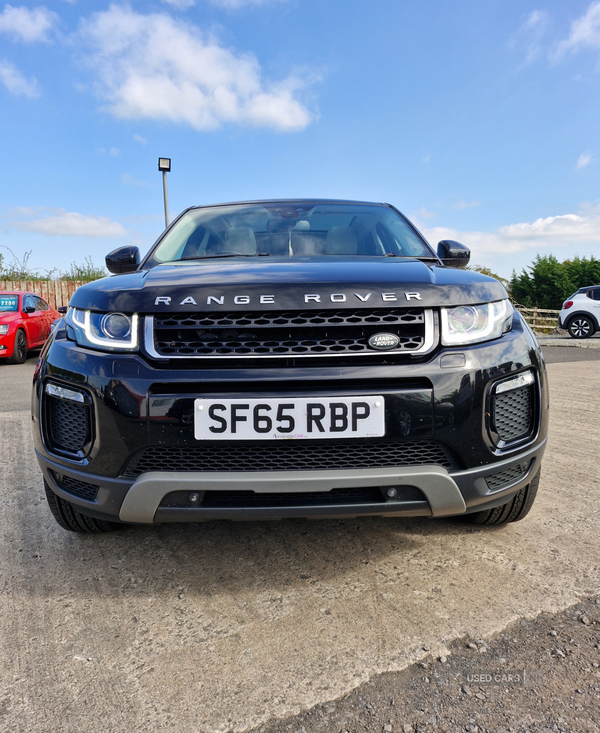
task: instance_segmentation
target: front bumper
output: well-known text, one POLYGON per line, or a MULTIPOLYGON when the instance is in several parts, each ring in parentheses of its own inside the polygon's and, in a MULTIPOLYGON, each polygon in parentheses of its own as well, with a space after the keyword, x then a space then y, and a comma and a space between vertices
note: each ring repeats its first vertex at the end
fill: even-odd
POLYGON ((85 481, 100 488, 94 503, 73 496, 60 486, 65 476, 80 481, 80 473, 66 470, 59 465, 40 460, 45 479, 56 494, 76 505, 91 516, 131 523, 202 521, 217 519, 265 519, 288 517, 332 517, 370 515, 393 516, 452 516, 490 508, 505 503, 529 482, 539 468, 546 443, 545 439, 541 444, 515 457, 481 468, 452 472, 439 466, 404 467, 349 471, 215 472, 146 472, 132 483, 87 475, 85 481), (321 503, 317 500, 309 506, 291 507, 284 501, 267 506, 236 508, 192 506, 171 507, 162 505, 165 498, 177 492, 202 494, 207 491, 237 491, 241 486, 258 494, 285 496, 297 492, 321 494, 341 489, 372 487, 381 488, 383 497, 387 488, 397 489, 397 497, 374 503, 321 503), (490 488, 487 479, 502 473, 509 473, 519 467, 519 477, 506 483, 499 489, 490 488), (406 498, 402 488, 416 489, 422 495, 406 498), (118 505, 118 518, 112 513, 118 505))
MULTIPOLYGON (((322 517, 372 515, 399 516, 452 516, 502 505, 529 482, 538 469, 546 445, 548 392, 543 358, 534 337, 517 316, 513 331, 499 340, 459 350, 441 349, 421 362, 397 365, 309 368, 304 367, 218 370, 157 368, 139 355, 121 356, 87 351, 61 337, 60 329, 39 363, 32 400, 36 452, 46 480, 53 491, 88 515, 110 520, 139 523, 287 517, 322 517), (270 471, 255 466, 253 470, 184 470, 171 463, 136 474, 129 471, 133 458, 150 446, 203 452, 193 435, 193 401, 200 396, 300 395, 384 394, 386 402, 386 432, 401 444, 422 440, 438 441, 457 457, 456 465, 341 465, 283 470, 271 464, 270 471), (84 390, 92 403, 94 429, 88 450, 76 461, 58 455, 46 445, 42 429, 42 390, 47 380, 84 390), (516 446, 498 446, 489 432, 489 395, 494 383, 525 369, 535 370, 538 400, 536 432, 516 446), (204 492, 233 493, 244 489, 260 499, 245 505, 205 503, 204 492), (72 492, 73 480, 94 489, 93 498, 72 492), (365 498, 346 502, 342 493, 366 488, 365 498), (322 501, 324 492, 342 492, 340 501, 322 501), (409 435, 404 431, 406 413, 412 417, 409 435), (294 506, 289 497, 303 493, 303 501, 294 506), (190 494, 200 495, 197 505, 184 500, 190 494), (396 496, 387 497, 388 488, 397 488, 396 496), (179 494, 178 502, 168 499, 179 494)), ((351 444, 358 454, 370 448, 368 440, 351 444)))
POLYGON ((9 358, 13 356, 14 351, 15 337, 15 333, 0 336, 0 358, 9 358))

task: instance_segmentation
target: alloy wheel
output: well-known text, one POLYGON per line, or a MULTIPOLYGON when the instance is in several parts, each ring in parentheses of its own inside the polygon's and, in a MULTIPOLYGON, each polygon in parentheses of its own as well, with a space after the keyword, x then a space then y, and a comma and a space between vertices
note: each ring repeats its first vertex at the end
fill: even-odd
POLYGON ((26 359, 27 349, 27 342, 25 334, 21 331, 19 331, 17 339, 16 348, 18 352, 19 359, 23 361, 26 359))
POLYGON ((582 318, 574 320, 570 326, 569 330, 572 335, 577 338, 584 338, 590 335, 592 329, 591 324, 587 319, 582 318))

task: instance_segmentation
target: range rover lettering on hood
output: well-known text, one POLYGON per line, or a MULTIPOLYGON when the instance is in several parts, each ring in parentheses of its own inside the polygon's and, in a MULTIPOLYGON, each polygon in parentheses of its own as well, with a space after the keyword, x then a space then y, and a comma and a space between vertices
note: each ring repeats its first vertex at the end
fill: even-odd
MULTIPOLYGON (((227 305, 224 295, 217 296, 209 294, 206 299, 206 305, 227 305)), ((399 301, 398 293, 393 292, 383 292, 376 295, 376 300, 380 297, 382 301, 387 302, 399 301)), ((252 298, 248 295, 235 295, 230 297, 235 305, 246 305, 251 304, 252 298)), ((346 303, 349 297, 344 293, 330 293, 328 299, 333 303, 346 303)), ((172 300, 172 296, 157 296, 154 303, 155 306, 163 305, 167 306, 176 305, 172 300)), ((270 294, 261 294, 255 298, 262 304, 274 304, 276 295, 270 294)), ((319 303, 323 302, 321 294, 304 294, 304 303, 314 302, 319 303)), ((188 305, 197 306, 199 302, 192 296, 185 296, 178 306, 188 305)), ((419 292, 403 292, 404 297, 408 301, 415 300, 419 301, 422 299, 419 292)), ((359 301, 364 302, 369 301, 373 293, 369 292, 364 294, 352 293, 359 301)), ((328 296, 324 296, 326 302, 328 296)))

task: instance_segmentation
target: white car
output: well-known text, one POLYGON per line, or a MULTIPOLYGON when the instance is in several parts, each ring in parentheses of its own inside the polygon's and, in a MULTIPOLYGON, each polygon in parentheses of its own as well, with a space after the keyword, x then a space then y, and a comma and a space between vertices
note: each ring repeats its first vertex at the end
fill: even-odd
POLYGON ((588 338, 600 329, 600 285, 580 288, 577 292, 565 301, 559 315, 559 324, 561 328, 566 329, 573 338, 588 338))

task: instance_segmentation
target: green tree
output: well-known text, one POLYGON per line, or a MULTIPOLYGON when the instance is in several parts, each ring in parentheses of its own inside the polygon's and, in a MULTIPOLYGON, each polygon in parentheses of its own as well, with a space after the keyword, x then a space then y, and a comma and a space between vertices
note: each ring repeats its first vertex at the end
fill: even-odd
POLYGON ((105 268, 101 266, 95 266, 90 256, 85 258, 85 259, 83 264, 79 265, 74 262, 71 265, 69 272, 60 274, 60 279, 78 281, 93 281, 107 276, 107 272, 105 268))
POLYGON ((489 267, 473 264, 466 267, 465 269, 471 270, 495 279, 499 281, 504 287, 508 289, 509 285, 509 281, 493 272, 489 267))
POLYGON ((577 257, 572 260, 567 260, 561 263, 554 255, 538 255, 528 268, 522 270, 518 276, 514 270, 509 286, 512 296, 517 303, 527 307, 535 307, 551 309, 560 309, 565 300, 582 286, 600 284, 600 261, 592 256, 588 259, 577 257))

